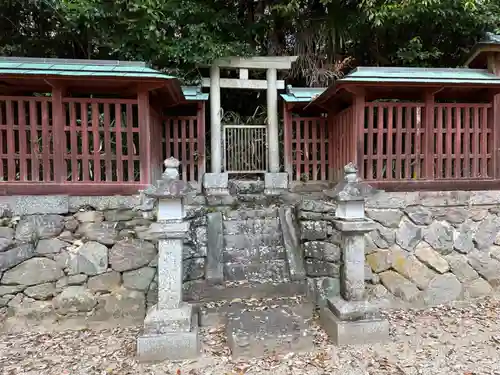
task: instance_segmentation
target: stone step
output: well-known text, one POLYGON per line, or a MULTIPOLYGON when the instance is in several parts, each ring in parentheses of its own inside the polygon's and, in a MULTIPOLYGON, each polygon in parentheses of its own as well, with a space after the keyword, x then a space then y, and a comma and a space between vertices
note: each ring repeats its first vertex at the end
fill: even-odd
POLYGON ((242 220, 262 218, 278 218, 278 209, 274 207, 268 207, 260 209, 236 210, 230 211, 224 213, 223 216, 224 220, 242 220))
POLYGON ((235 234, 224 234, 224 248, 238 249, 257 248, 262 246, 266 246, 270 247, 275 246, 281 246, 283 243, 283 238, 282 233, 276 231, 265 235, 252 235, 243 233, 235 234))
POLYGON ((286 260, 285 247, 277 244, 276 246, 263 246, 244 248, 225 248, 222 253, 223 263, 234 263, 257 262, 275 260, 286 260))
POLYGON ((262 194, 265 189, 264 180, 230 180, 228 185, 230 193, 233 195, 240 194, 262 194))
POLYGON ((244 299, 238 298, 230 300, 224 300, 216 302, 210 302, 198 304, 199 318, 200 325, 206 327, 214 327, 226 324, 229 316, 237 315, 245 311, 261 311, 268 310, 280 307, 289 308, 296 314, 311 320, 314 309, 314 304, 306 299, 304 296, 299 295, 294 297, 253 298, 244 299))
POLYGON ((308 288, 306 281, 281 282, 273 283, 266 282, 264 283, 256 281, 250 282, 245 280, 237 282, 225 282, 221 284, 212 284, 203 280, 200 280, 184 283, 184 300, 188 302, 196 303, 215 302, 231 300, 238 298, 244 299, 257 298, 270 298, 306 296, 308 288))
POLYGON ((223 222, 223 226, 224 234, 241 234, 245 233, 250 234, 268 234, 280 231, 280 227, 279 222, 277 218, 251 218, 244 220, 232 220, 223 222))
POLYGON ((227 315, 226 332, 228 345, 231 351, 233 360, 257 358, 294 352, 304 352, 314 350, 313 334, 310 328, 311 315, 300 315, 300 311, 289 306, 279 306, 263 310, 251 310, 227 315))
POLYGON ((254 281, 283 282, 289 280, 289 276, 286 261, 284 260, 271 260, 269 261, 264 261, 252 263, 226 263, 223 267, 224 279, 230 281, 236 281, 243 280, 254 281))
POLYGON ((237 194, 238 201, 244 204, 263 206, 268 206, 272 198, 271 198, 259 193, 258 194, 252 193, 246 193, 244 194, 237 194))

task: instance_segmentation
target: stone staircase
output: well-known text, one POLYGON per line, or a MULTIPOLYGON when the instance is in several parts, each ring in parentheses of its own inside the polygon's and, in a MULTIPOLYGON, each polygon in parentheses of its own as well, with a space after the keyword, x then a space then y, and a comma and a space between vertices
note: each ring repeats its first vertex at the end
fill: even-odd
POLYGON ((246 281, 258 283, 273 283, 286 282, 290 280, 287 265, 285 248, 283 242, 283 237, 279 221, 277 208, 255 209, 244 208, 239 210, 231 211, 223 215, 223 225, 224 247, 222 256, 224 277, 225 281, 246 281))
POLYGON ((233 359, 260 357, 275 354, 306 351, 313 348, 312 335, 309 327, 313 311, 313 305, 306 299, 307 285, 305 280, 292 280, 286 247, 283 238, 278 207, 264 207, 258 203, 258 193, 238 194, 238 202, 245 202, 237 208, 222 213, 222 252, 221 257, 223 281, 215 284, 208 282, 196 285, 187 293, 192 301, 196 301, 200 310, 200 325, 205 326, 225 325, 228 344, 232 352, 233 359))

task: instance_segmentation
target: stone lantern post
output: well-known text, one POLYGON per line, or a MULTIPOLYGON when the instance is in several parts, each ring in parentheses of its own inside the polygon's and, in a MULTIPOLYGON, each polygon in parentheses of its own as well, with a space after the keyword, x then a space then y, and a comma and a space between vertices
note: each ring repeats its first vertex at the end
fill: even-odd
POLYGON ((140 361, 154 361, 187 359, 197 357, 199 352, 198 327, 198 320, 190 304, 183 302, 182 296, 183 278, 183 266, 182 262, 183 242, 188 232, 189 224, 183 220, 185 216, 183 201, 184 196, 191 190, 188 184, 179 179, 179 161, 173 158, 164 161, 165 170, 156 186, 149 186, 143 193, 146 197, 158 199, 157 214, 157 222, 152 224, 154 232, 158 234, 158 303, 149 310, 145 318, 143 334, 137 339, 137 352, 140 361))
POLYGON ((376 228, 376 223, 365 217, 365 197, 375 193, 375 189, 360 180, 357 174, 357 168, 352 162, 344 167, 345 177, 333 190, 325 191, 325 194, 336 201, 336 207, 334 225, 341 235, 342 250, 341 283, 341 297, 335 297, 327 299, 327 306, 323 308, 320 313, 321 322, 328 334, 337 345, 344 345, 382 341, 388 339, 388 322, 380 317, 378 309, 365 300, 365 279, 364 270, 365 264, 364 235, 376 228))

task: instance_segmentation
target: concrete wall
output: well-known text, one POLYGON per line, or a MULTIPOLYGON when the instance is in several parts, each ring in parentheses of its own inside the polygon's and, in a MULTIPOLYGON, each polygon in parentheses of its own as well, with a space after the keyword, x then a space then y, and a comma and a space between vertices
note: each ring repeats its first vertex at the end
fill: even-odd
MULTIPOLYGON (((482 191, 437 192, 383 193, 367 201, 366 215, 377 222, 378 229, 366 235, 366 260, 365 275, 368 298, 377 299, 386 299, 397 305, 428 306, 450 301, 478 297, 494 293, 500 286, 500 191, 482 191)), ((305 251, 308 276, 311 286, 319 296, 340 294, 338 268, 341 261, 335 244, 337 235, 330 222, 333 204, 317 198, 304 200, 297 207, 297 213, 300 223, 302 240, 305 251), (315 248, 324 248, 323 252, 306 250, 314 244, 315 248)))
MULTIPOLYGON (((138 196, 120 197, 17 196, 0 198, 0 323, 3 329, 18 329, 27 324, 49 325, 67 322, 87 324, 102 322, 113 324, 133 322, 142 323, 147 308, 156 302, 157 297, 156 269, 157 257, 156 234, 149 230, 149 226, 155 219, 152 206, 136 210, 140 205, 138 196)), ((205 277, 206 241, 206 223, 205 212, 201 204, 205 201, 196 196, 188 198, 188 219, 190 223, 190 235, 184 246, 184 267, 185 283, 205 277)))

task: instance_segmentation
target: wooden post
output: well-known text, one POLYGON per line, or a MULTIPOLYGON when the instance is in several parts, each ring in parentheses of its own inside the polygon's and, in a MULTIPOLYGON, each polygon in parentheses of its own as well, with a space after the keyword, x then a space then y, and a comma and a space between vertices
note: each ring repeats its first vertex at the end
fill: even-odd
MULTIPOLYGON (((498 115, 500 108, 500 97, 497 93, 491 96, 491 107, 488 111, 488 127, 492 130, 491 144, 487 146, 491 150, 492 156, 492 177, 496 179, 500 178, 500 159, 499 161, 500 153, 500 129, 498 129, 499 123, 498 125, 499 120, 498 115)), ((474 131, 478 131, 475 128, 474 131)))
POLYGON ((424 95, 424 101, 425 105, 424 110, 424 140, 425 138, 424 147, 424 169, 423 174, 425 179, 430 180, 434 180, 434 144, 435 140, 434 127, 434 95, 432 92, 426 91, 424 95))
POLYGON ((206 146, 205 135, 206 131, 205 126, 205 114, 206 116, 205 107, 205 102, 201 101, 198 103, 197 116, 197 145, 198 167, 198 172, 197 176, 200 190, 201 190, 203 176, 205 173, 206 167, 205 150, 206 146))
POLYGON ((338 159, 340 155, 338 147, 337 148, 338 140, 335 136, 336 133, 335 120, 337 113, 332 110, 328 112, 326 124, 327 124, 328 139, 329 169, 329 180, 333 182, 339 182, 338 169, 338 159))
POLYGON ((350 141, 350 154, 353 162, 358 168, 360 176, 364 176, 364 130, 365 108, 365 94, 363 90, 359 89, 354 93, 353 108, 353 128, 352 138, 350 141))
POLYGON ((151 144, 152 140, 151 133, 151 125, 149 97, 149 91, 143 88, 140 88, 138 94, 138 115, 139 137, 140 171, 140 180, 141 184, 152 184, 151 155, 151 144))
POLYGON ((292 159, 292 151, 291 147, 292 143, 292 124, 291 107, 286 103, 284 103, 283 107, 283 111, 284 125, 283 123, 284 131, 284 158, 285 172, 288 173, 289 181, 292 181, 293 174, 292 159))
MULTIPOLYGON (((54 156, 53 164, 54 166, 54 182, 59 183, 65 183, 67 176, 67 169, 65 163, 66 146, 65 131, 65 114, 63 102, 63 88, 58 85, 54 85, 52 89, 52 133, 54 156)), ((44 165, 44 170, 50 167, 48 165, 44 165)))

